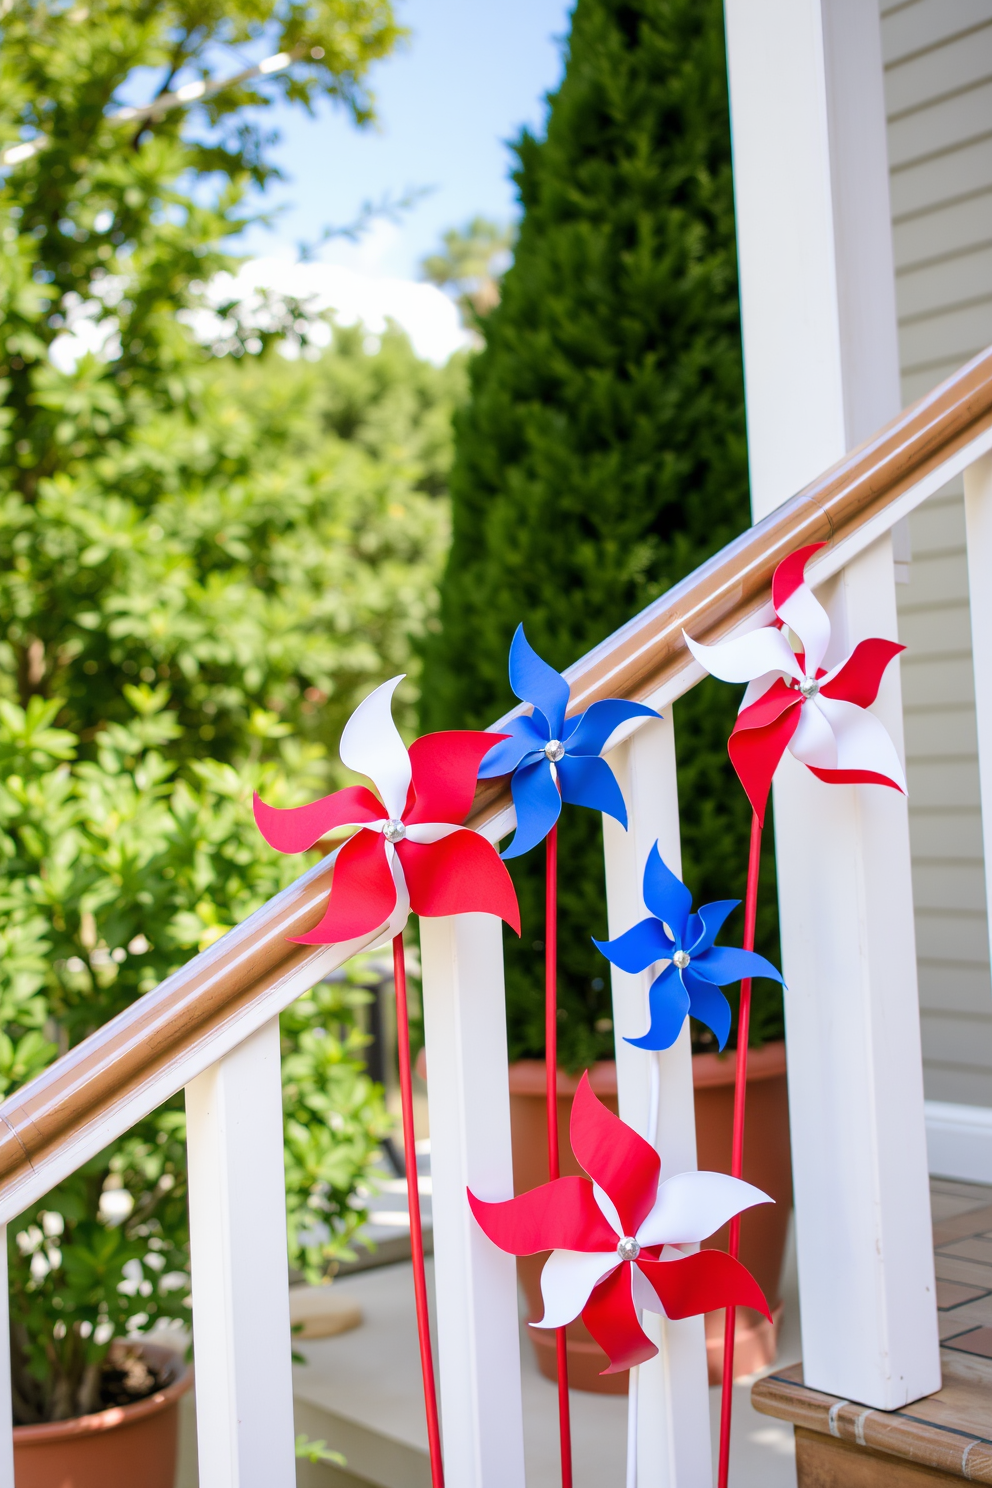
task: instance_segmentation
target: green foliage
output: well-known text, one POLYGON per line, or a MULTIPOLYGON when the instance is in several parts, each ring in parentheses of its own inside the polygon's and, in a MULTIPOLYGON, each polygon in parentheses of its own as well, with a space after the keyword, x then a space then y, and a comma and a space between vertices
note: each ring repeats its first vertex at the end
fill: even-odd
POLYGON ((316 1463, 327 1462, 343 1467, 347 1466, 347 1460, 341 1453, 328 1449, 326 1442, 321 1439, 312 1440, 304 1434, 298 1434, 295 1440, 295 1454, 296 1458, 316 1463))
MULTIPOLYGON (((442 588, 440 631, 427 644, 422 716, 426 727, 486 725, 510 702, 505 662, 513 629, 522 618, 533 646, 555 666, 564 668, 750 523, 723 20, 720 0, 577 0, 564 82, 552 99, 545 140, 523 133, 516 176, 524 215, 501 303, 486 320, 486 346, 472 366, 470 403, 458 420, 451 553, 442 588)), ((723 752, 738 698, 715 685, 700 688, 676 708, 686 878, 698 900, 743 893, 750 811, 723 752)), ((573 1068, 613 1052, 606 967, 588 938, 605 931, 598 821, 566 809, 561 835, 561 1051, 573 1068)), ((511 867, 521 900, 524 935, 506 940, 511 1051, 516 1057, 544 1052, 539 1009, 542 992, 543 858, 539 851, 511 867)), ((775 1031, 777 999, 756 1020, 759 1035, 775 1031)), ((774 918, 767 910, 760 945, 774 955, 774 918)), ((775 902, 770 854, 764 870, 764 904, 775 902)))
POLYGON ((442 235, 442 250, 424 258, 421 263, 422 277, 456 296, 464 324, 476 328, 500 300, 500 279, 510 261, 514 235, 512 229, 477 215, 462 229, 450 229, 442 235))

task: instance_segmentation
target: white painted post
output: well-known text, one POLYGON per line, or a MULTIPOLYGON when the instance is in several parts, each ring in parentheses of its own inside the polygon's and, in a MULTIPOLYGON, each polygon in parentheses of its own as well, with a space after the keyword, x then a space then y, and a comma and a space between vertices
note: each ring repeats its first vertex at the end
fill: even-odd
POLYGON ((9 1304, 7 1238, 7 1225, 0 1225, 0 1488, 15 1488, 13 1450, 12 1389, 9 1338, 9 1304))
MULTIPOLYGON (((940 1387, 927 1177, 908 827, 905 800, 882 786, 824 786, 787 755, 775 786, 775 823, 781 917, 804 1373, 808 1386, 890 1410, 940 1387)), ((862 0, 726 0, 728 48, 753 513, 764 517, 899 409, 898 363, 878 8, 862 0)), ((863 635, 897 636, 891 540, 887 535, 849 565, 825 596, 834 626, 834 658, 863 635)), ((902 736, 899 680, 893 665, 876 708, 898 742, 902 736)))
POLYGON ((992 455, 986 455, 964 472, 966 530, 973 657, 986 894, 990 943, 992 949, 992 455))
POLYGON ((472 1216, 465 1194, 468 1188, 487 1202, 513 1197, 501 921, 488 914, 420 919, 431 1144, 432 1200, 440 1396, 446 1481, 454 1488, 525 1488, 516 1263, 487 1239, 472 1216))
MULTIPOLYGON (((642 1325, 660 1353, 637 1371, 637 1488, 710 1488, 712 1480, 706 1347, 703 1317, 672 1321, 646 1313, 642 1325)), ((678 874, 681 868, 674 727, 669 706, 664 720, 647 722, 607 756, 624 794, 629 820, 627 832, 610 817, 603 817, 609 937, 617 937, 645 916, 641 886, 646 859, 656 839, 663 859, 678 874)), ((663 1177, 697 1168, 689 1021, 672 1049, 654 1054, 631 1046, 624 1037, 641 1037, 648 1025, 648 990, 653 979, 650 970, 633 976, 610 966, 620 1116, 654 1144, 661 1156, 663 1177), (657 1061, 659 1097, 656 1130, 648 1131, 651 1100, 651 1065, 657 1061)))
POLYGON ((201 1483, 210 1488, 294 1488, 295 1470, 279 1030, 276 1017, 186 1086, 193 1309, 199 1471, 201 1483))

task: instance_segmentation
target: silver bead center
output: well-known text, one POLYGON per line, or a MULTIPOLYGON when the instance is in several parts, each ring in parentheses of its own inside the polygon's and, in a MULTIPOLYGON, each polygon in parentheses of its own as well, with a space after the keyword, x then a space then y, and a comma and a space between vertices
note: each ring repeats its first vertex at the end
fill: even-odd
POLYGON ((690 955, 683 950, 676 950, 672 958, 674 963, 679 969, 683 969, 690 964, 690 955))
POLYGON ((390 819, 385 824, 383 828, 383 834, 386 840, 391 843, 395 843, 403 839, 406 835, 406 827, 402 820, 396 819, 390 819))
POLYGON ((564 746, 559 739, 551 739, 544 748, 545 757, 552 763, 557 763, 563 758, 565 751, 564 746))
POLYGON ((819 684, 818 680, 812 677, 806 677, 799 685, 799 690, 804 697, 808 699, 819 693, 819 684))
POLYGON ((626 1236, 620 1240, 617 1246, 617 1251, 621 1260, 631 1262, 636 1260, 640 1253, 641 1248, 638 1242, 634 1237, 626 1236))

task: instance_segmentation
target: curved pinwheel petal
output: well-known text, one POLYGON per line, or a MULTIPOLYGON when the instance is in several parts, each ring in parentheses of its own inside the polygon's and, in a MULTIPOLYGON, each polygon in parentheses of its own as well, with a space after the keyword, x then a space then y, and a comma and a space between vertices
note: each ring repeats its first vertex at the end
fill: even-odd
POLYGON ((718 1047, 721 1051, 725 1046, 731 1029, 732 1015, 729 1002, 719 988, 696 973, 691 965, 681 972, 681 979, 689 1000, 689 1014, 709 1028, 717 1039, 718 1047))
POLYGON ((737 982, 745 978, 768 978, 782 983, 782 976, 775 966, 756 952, 732 947, 714 946, 698 956, 694 956, 689 968, 705 980, 718 986, 723 986, 737 982))
POLYGON ((383 819, 383 806, 366 787, 352 786, 305 805, 293 808, 274 808, 263 802, 256 792, 253 798, 253 808, 256 824, 268 844, 283 853, 297 853, 309 849, 325 834, 339 827, 359 824, 383 819))
POLYGON ((845 662, 820 683, 820 696, 842 700, 866 709, 875 701, 883 674, 893 658, 905 649, 901 644, 879 638, 870 638, 860 642, 845 662))
POLYGON ((832 728, 818 705, 819 699, 810 699, 801 709, 798 724, 788 746, 791 753, 804 764, 814 767, 832 769, 837 767, 837 745, 832 728))
POLYGON ((583 1322, 609 1359, 609 1366, 602 1374, 621 1373, 655 1356, 658 1351, 641 1329, 633 1301, 631 1267, 627 1263, 622 1265, 594 1289, 581 1315, 583 1322))
POLYGON ((512 690, 519 699, 530 703, 543 714, 550 731, 547 738, 560 739, 563 730, 565 713, 570 693, 569 686, 565 679, 540 657, 527 642, 521 623, 514 634, 509 653, 509 679, 512 690))
POLYGON ((772 723, 763 728, 750 728, 741 724, 744 715, 740 715, 728 742, 728 754, 759 821, 763 825, 766 805, 774 773, 798 725, 802 709, 796 706, 783 713, 772 723))
POLYGON ((511 773, 531 754, 542 755, 550 737, 546 730, 539 726, 542 716, 523 715, 512 719, 506 726, 506 737, 491 748, 484 758, 479 768, 479 779, 492 778, 511 773))
POLYGON ((385 840, 381 833, 361 830, 341 847, 335 863, 328 906, 319 924, 307 933, 289 938, 301 944, 316 945, 333 944, 353 939, 373 931, 389 920, 397 898, 396 886, 387 857, 385 840))
POLYGON ((660 1184, 655 1204, 638 1231, 636 1238, 642 1247, 700 1242, 716 1232, 733 1216, 755 1205, 774 1202, 762 1191, 741 1180, 719 1172, 691 1171, 678 1174, 660 1184))
POLYGON ((410 747, 413 802, 402 818, 407 824, 429 822, 462 823, 472 806, 480 761, 500 739, 499 735, 475 731, 456 730, 429 734, 416 739, 410 747))
POLYGON ((497 915, 520 934, 519 908, 512 882, 494 847, 478 833, 464 828, 430 844, 420 844, 405 838, 397 843, 395 849, 402 865, 409 889, 411 910, 418 915, 433 917, 476 912, 497 915))
POLYGON ((554 1180, 515 1198, 500 1202, 484 1202, 468 1191, 469 1205, 483 1232, 501 1249, 515 1255, 530 1255, 546 1250, 561 1250, 616 1254, 617 1238, 605 1219, 593 1195, 592 1185, 585 1179, 574 1175, 554 1180))
POLYGON ((543 1268, 541 1275, 541 1288, 545 1309, 542 1320, 531 1325, 541 1328, 556 1328, 565 1326, 579 1316, 595 1286, 620 1264, 615 1244, 611 1252, 599 1253, 554 1250, 543 1268))
POLYGON ((780 630, 773 627, 763 627, 728 641, 709 646, 697 643, 683 631, 683 636, 691 653, 707 672, 721 680, 736 683, 748 682, 770 672, 783 672, 801 681, 804 675, 787 640, 780 630))
POLYGON ((842 774, 849 783, 863 780, 890 785, 906 793, 906 783, 901 762, 891 738, 881 721, 873 713, 840 699, 818 697, 814 704, 824 716, 833 732, 837 748, 836 763, 833 770, 816 764, 809 767, 822 778, 836 780, 842 774))
POLYGON ((392 694, 404 676, 400 675, 382 684, 366 697, 350 717, 342 734, 339 750, 341 760, 349 768, 372 779, 384 803, 388 817, 398 819, 403 815, 411 778, 410 758, 394 723, 391 711, 392 694))
POLYGON ((739 730, 762 728, 775 721, 789 708, 800 708, 803 703, 803 696, 794 687, 779 676, 775 678, 771 684, 756 701, 739 710, 735 728, 739 730))
POLYGON ((739 900, 713 901, 701 907, 690 919, 687 930, 686 943, 684 949, 693 957, 700 955, 712 946, 716 937, 729 915, 739 904, 739 900))
POLYGON ((667 925, 675 938, 677 948, 684 946, 687 924, 692 905, 692 898, 688 889, 663 861, 656 842, 649 853, 643 876, 643 897, 648 910, 667 925))
POLYGON ((608 699, 593 703, 581 716, 574 730, 568 738, 568 754, 599 755, 610 736, 619 725, 634 717, 660 717, 656 711, 645 705, 618 699, 608 699))
POLYGON ((583 1169, 606 1193, 615 1207, 625 1235, 633 1235, 655 1202, 661 1160, 654 1148, 609 1110, 593 1093, 586 1072, 581 1079, 573 1101, 570 1123, 570 1138, 574 1156, 583 1169))
POLYGON ((613 940, 593 942, 604 956, 623 971, 634 974, 639 972, 658 961, 670 958, 675 948, 674 944, 668 937, 660 920, 652 917, 641 921, 630 930, 613 940))
POLYGON ((562 797, 565 802, 586 807, 609 815, 627 827, 627 813, 622 793, 610 766, 598 755, 577 755, 567 752, 557 765, 562 797))
POLYGON ((534 762, 521 765, 511 778, 511 791, 517 816, 517 827, 510 844, 501 855, 504 861, 521 856, 542 840, 556 823, 561 809, 561 796, 551 772, 550 763, 542 756, 534 762))
POLYGON ((679 1260, 667 1261, 654 1261, 640 1257, 636 1264, 657 1294, 669 1319, 678 1319, 735 1305, 751 1307, 765 1315, 771 1321, 771 1317, 765 1297, 754 1278, 737 1260, 719 1250, 705 1250, 679 1260))
POLYGON ((677 1039, 690 1007, 689 995, 674 965, 669 965, 653 983, 649 993, 650 1022, 648 1031, 640 1038, 625 1038, 626 1042, 643 1049, 660 1050, 670 1048, 677 1039))
POLYGON ((826 544, 817 543, 796 551, 777 566, 772 583, 772 600, 777 614, 799 638, 803 646, 806 672, 815 677, 829 643, 831 631, 829 618, 805 581, 804 570, 809 558, 826 544))

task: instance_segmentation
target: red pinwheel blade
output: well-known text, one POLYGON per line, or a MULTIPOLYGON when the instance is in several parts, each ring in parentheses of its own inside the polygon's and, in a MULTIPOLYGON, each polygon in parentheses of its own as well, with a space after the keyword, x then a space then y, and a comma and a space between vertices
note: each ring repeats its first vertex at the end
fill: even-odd
POLYGON ((515 1198, 500 1202, 481 1201, 468 1191, 470 1207, 481 1228, 498 1247, 514 1255, 529 1255, 552 1249, 608 1252, 616 1247, 617 1237, 605 1219, 594 1197, 591 1184, 584 1178, 570 1176, 554 1180, 515 1198))
POLYGON ((771 1314, 763 1293, 751 1274, 741 1263, 723 1251, 704 1250, 679 1260, 653 1261, 641 1256, 636 1263, 659 1298, 669 1319, 679 1319, 735 1305, 751 1307, 771 1319, 771 1314))
POLYGON ((472 806, 479 767, 483 758, 495 744, 509 736, 504 734, 462 730, 440 732, 423 736, 414 741, 409 750, 412 776, 408 806, 403 818, 407 824, 430 822, 463 823, 472 806))
POLYGON ((396 886, 387 860, 385 842, 381 833, 361 830, 341 848, 335 864, 328 907, 320 923, 306 934, 289 938, 299 943, 315 945, 339 943, 370 933, 389 919, 396 902, 396 886))
POLYGON ((799 723, 801 708, 797 706, 783 713, 773 722, 762 728, 741 728, 741 714, 728 741, 728 753, 760 824, 764 825, 764 814, 773 777, 784 752, 799 723))
POLYGON ((477 833, 464 828, 431 844, 416 844, 407 839, 396 844, 410 893, 411 910, 418 915, 432 917, 474 912, 489 913, 502 918, 520 935, 519 910, 512 882, 494 847, 477 833))
POLYGON ((590 1333, 609 1358, 609 1367, 601 1373, 610 1374, 625 1371, 654 1357, 658 1351, 641 1329, 633 1302, 630 1263, 623 1263, 593 1290, 581 1316, 590 1333))
POLYGON ((883 674, 892 659, 906 648, 900 644, 880 638, 870 638, 860 642, 837 674, 819 689, 823 696, 849 702, 866 709, 875 701, 883 674))
POLYGON ((649 1144, 604 1105, 591 1090, 588 1073, 583 1073, 573 1101, 570 1124, 570 1140, 575 1157, 586 1172, 606 1193, 614 1204, 626 1235, 634 1235, 656 1201, 660 1168, 660 1156, 649 1144))
POLYGON ((803 547, 790 554, 778 564, 774 572, 772 582, 772 601, 776 612, 805 581, 804 571, 807 563, 814 553, 826 546, 826 542, 818 542, 803 547))
POLYGON ((873 784, 887 786, 900 793, 904 793, 901 784, 885 775, 872 771, 851 769, 845 770, 833 770, 806 765, 811 773, 826 783, 835 784, 873 784))
POLYGON ((300 807, 280 809, 269 806, 255 793, 253 800, 253 808, 256 822, 264 838, 271 846, 284 853, 297 853, 309 849, 324 835, 337 827, 384 819, 386 814, 381 802, 364 786, 351 786, 300 807))

